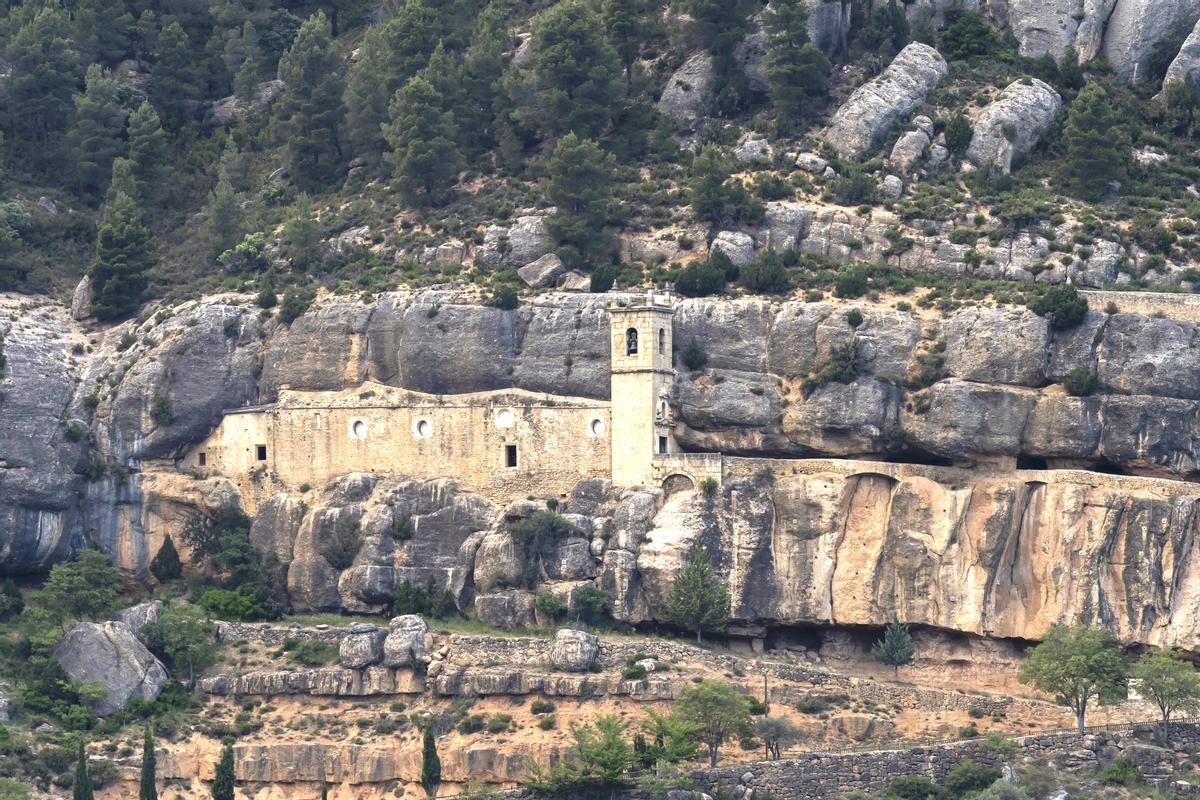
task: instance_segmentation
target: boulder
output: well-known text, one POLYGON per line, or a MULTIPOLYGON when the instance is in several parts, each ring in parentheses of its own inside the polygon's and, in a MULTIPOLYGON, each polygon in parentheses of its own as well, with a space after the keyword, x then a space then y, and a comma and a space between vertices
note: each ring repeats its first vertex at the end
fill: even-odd
POLYGON ((132 698, 137 697, 151 701, 157 698, 168 678, 166 669, 142 644, 129 626, 123 622, 110 621, 100 624, 83 621, 72 627, 55 648, 52 655, 69 677, 82 683, 100 683, 106 688, 105 694, 90 704, 90 708, 100 716, 107 716, 124 709, 132 698))
POLYGON ((71 317, 76 320, 83 320, 91 316, 91 306, 94 294, 91 276, 86 274, 78 283, 73 293, 71 305, 71 317))
POLYGON ((518 275, 529 287, 534 289, 550 287, 555 285, 557 281, 566 271, 564 264, 556 254, 549 253, 517 270, 518 275))
POLYGON ((599 642, 596 636, 579 630, 564 629, 557 632, 550 648, 549 655, 551 665, 554 669, 570 672, 586 672, 593 666, 599 653, 599 642))
POLYGON ((244 102, 235 95, 231 95, 212 102, 205 114, 205 124, 214 126, 227 125, 252 115, 266 114, 284 90, 284 83, 280 80, 270 80, 258 84, 255 88, 253 100, 249 103, 244 102))
POLYGON ((558 289, 565 292, 590 292, 591 282, 590 276, 573 270, 565 273, 558 279, 558 289))
POLYGON ((688 128, 694 127, 697 121, 708 115, 713 100, 712 93, 714 77, 712 56, 705 52, 698 52, 689 57, 669 79, 657 104, 657 110, 671 118, 679 127, 688 128))
POLYGON ((746 233, 735 231, 720 231, 710 245, 710 252, 720 252, 725 254, 733 264, 740 267, 750 263, 754 258, 755 252, 754 239, 746 233))
POLYGON ((902 179, 895 175, 886 175, 881 182, 880 189, 883 195, 893 200, 897 200, 903 195, 904 189, 904 183, 902 179))
POLYGON ((737 162, 745 164, 769 160, 772 155, 772 149, 770 144, 766 139, 758 138, 751 138, 741 143, 733 149, 733 157, 737 162))
POLYGON ((9 722, 14 712, 14 705, 7 693, 7 686, 0 690, 0 724, 9 722))
POLYGON ((381 662, 384 654, 383 648, 388 632, 373 625, 365 623, 357 623, 350 626, 348 635, 343 638, 339 646, 339 662, 344 668, 359 669, 381 662))
POLYGON ((764 219, 759 228, 757 240, 757 245, 764 249, 773 249, 780 253, 797 248, 798 241, 806 236, 812 217, 812 209, 797 202, 783 201, 773 201, 765 205, 764 219))
POLYGON ((552 250, 554 246, 554 240, 546 226, 544 216, 529 215, 520 217, 507 231, 508 249, 503 258, 505 264, 520 267, 535 261, 552 250))
POLYGON ((819 175, 824 173, 828 166, 827 160, 814 153, 808 152, 798 154, 795 162, 797 167, 804 171, 815 175, 819 175))
POLYGON ((521 590, 510 590, 506 591, 478 595, 475 599, 476 616, 483 623, 495 628, 510 630, 530 626, 534 620, 534 596, 532 592, 521 590))
POLYGON ((1075 47, 1081 61, 1087 61, 1097 55, 1102 45, 1104 29, 1116 0, 1007 0, 1008 26, 1018 43, 1019 55, 1029 58, 1037 58, 1047 54, 1060 61, 1068 47, 1075 47))
POLYGON ((898 139, 891 152, 889 159, 893 166, 903 174, 909 174, 919 161, 931 143, 929 135, 922 130, 913 130, 905 133, 898 139))
POLYGON ((119 611, 114 615, 113 620, 127 624, 136 634, 145 626, 158 621, 159 615, 163 607, 163 603, 160 599, 148 602, 141 603, 119 611))
POLYGON ((1178 32, 1191 30, 1200 18, 1200 0, 1122 0, 1116 4, 1105 30, 1103 53, 1119 77, 1137 84, 1146 80, 1147 63, 1157 47, 1178 32))
POLYGON ((1169 66, 1163 81, 1164 90, 1172 81, 1184 81, 1195 89, 1200 81, 1200 22, 1197 22, 1178 53, 1169 66))
POLYGON ((972 140, 966 154, 967 158, 978 166, 990 166, 1004 174, 1009 174, 1015 165, 1036 146, 1043 134, 1053 125, 1062 106, 1061 96, 1049 85, 1039 79, 1022 79, 1012 83, 991 103, 987 106, 975 122, 972 140))
POLYGON ((876 146, 899 120, 906 118, 924 101, 928 92, 938 85, 948 72, 948 65, 937 50, 925 44, 914 42, 905 47, 881 74, 857 89, 835 113, 829 126, 821 133, 821 137, 835 149, 842 158, 851 159, 858 158, 876 146))
POLYGON ((765 60, 769 42, 769 35, 761 27, 760 17, 756 16, 752 21, 756 27, 742 39, 734 49, 734 59, 746 78, 751 91, 761 93, 770 91, 770 82, 766 75, 765 60))
POLYGON ((482 538, 474 559, 474 581, 479 590, 484 591, 518 585, 522 582, 524 574, 524 562, 523 553, 507 530, 487 532, 482 538))
POLYGON ((392 619, 389 624, 389 630, 383 644, 382 662, 384 666, 395 667, 411 665, 415 661, 426 661, 425 638, 429 627, 419 615, 402 615, 392 619))

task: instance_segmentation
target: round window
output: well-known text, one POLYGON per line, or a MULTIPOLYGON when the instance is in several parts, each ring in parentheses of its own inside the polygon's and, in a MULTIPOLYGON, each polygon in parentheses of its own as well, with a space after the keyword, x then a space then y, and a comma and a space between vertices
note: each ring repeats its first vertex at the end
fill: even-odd
POLYGON ((353 434, 356 438, 363 439, 367 437, 367 426, 365 422, 361 420, 353 422, 352 430, 353 434))
POLYGON ((600 419, 595 419, 590 424, 590 431, 593 436, 599 437, 604 435, 606 428, 604 421, 600 419))
POLYGON ((507 409, 505 409, 498 412, 496 416, 496 423, 497 427, 508 428, 513 426, 515 419, 513 412, 507 409))
POLYGON ((417 437, 424 438, 428 438, 431 434, 431 424, 426 420, 417 421, 416 430, 417 437))

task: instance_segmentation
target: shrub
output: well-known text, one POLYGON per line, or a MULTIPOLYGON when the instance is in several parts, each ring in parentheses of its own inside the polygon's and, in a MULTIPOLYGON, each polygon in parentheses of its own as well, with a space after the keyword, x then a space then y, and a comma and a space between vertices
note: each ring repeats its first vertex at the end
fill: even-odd
POLYGON ((699 344, 694 336, 682 351, 681 356, 683 363, 688 369, 693 371, 702 369, 708 363, 708 357, 706 352, 699 344))
POLYGON ((150 409, 150 417, 155 424, 161 426, 169 424, 173 419, 173 410, 169 398, 162 396, 157 396, 153 402, 150 409))
POLYGON ((946 792, 927 778, 922 776, 906 775, 893 780, 888 788, 888 796, 904 800, 941 800, 946 797, 946 792))
POLYGON ((1059 330, 1069 329, 1081 323, 1086 316, 1088 309, 1087 301, 1079 293, 1073 284, 1066 284, 1053 286, 1027 302, 1027 307, 1036 314, 1048 319, 1052 328, 1059 330))
POLYGON ((622 674, 623 679, 628 680, 644 680, 647 676, 648 672, 645 666, 636 663, 628 665, 623 669, 622 674))
POLYGON ((216 588, 205 591, 200 600, 200 604, 210 616, 225 620, 252 621, 266 619, 274 616, 266 604, 261 591, 256 587, 240 587, 234 590, 216 588))
POLYGON ((945 121, 944 132, 947 148, 956 155, 965 152, 973 137, 973 131, 968 117, 960 111, 945 121))
POLYGON ((1068 394, 1074 397, 1084 397, 1093 395, 1098 387, 1098 373, 1080 365, 1067 373, 1063 380, 1063 384, 1068 394))
POLYGON ((543 590, 537 594, 535 602, 535 608, 538 614, 550 620, 556 620, 562 617, 568 610, 567 605, 554 593, 548 590, 543 590))
POLYGON ((726 272, 710 261, 693 262, 684 267, 679 273, 675 282, 677 293, 687 297, 698 297, 723 293, 726 286, 726 272))
POLYGON ((615 283, 618 272, 617 268, 613 265, 602 265, 593 272, 590 278, 590 291, 593 293, 600 293, 607 292, 612 289, 615 283))
POLYGON ((172 539, 168 534, 149 566, 150 572, 161 584, 180 578, 182 574, 182 565, 172 539))
POLYGON ((872 203, 876 198, 876 183, 872 177, 863 173, 860 167, 854 166, 847 166, 842 175, 835 180, 831 189, 833 200, 840 205, 847 206, 858 206, 872 203))
POLYGON ((492 305, 497 308, 503 310, 511 310, 516 309, 519 305, 519 296, 516 288, 508 284, 504 284, 496 288, 493 294, 492 301, 492 305))
POLYGON ((309 290, 290 287, 285 292, 280 309, 280 318, 284 323, 289 325, 308 310, 314 298, 313 293, 309 290))
POLYGON ((1100 772, 1099 777, 1102 782, 1108 785, 1120 785, 1131 788, 1143 783, 1144 779, 1134 763, 1128 756, 1122 755, 1114 759, 1100 772))
POLYGON ((978 764, 970 759, 966 759, 953 768, 946 777, 944 783, 945 790, 953 797, 962 797, 968 793, 981 790, 988 787, 1001 777, 1001 770, 994 767, 988 767, 978 764))
POLYGON ((463 718, 458 724, 457 729, 461 734, 469 734, 476 733, 483 730, 487 723, 482 714, 472 714, 463 718))
POLYGON ((969 11, 948 12, 947 17, 954 19, 943 32, 938 43, 938 48, 949 61, 958 61, 993 56, 1004 50, 1004 44, 996 30, 990 26, 979 12, 969 11))
POLYGON ((307 639, 302 640, 294 639, 286 639, 281 649, 291 661, 310 667, 324 666, 333 662, 338 658, 339 649, 337 645, 317 640, 307 639))
POLYGON ((845 318, 848 325, 853 328, 857 328, 863 324, 864 318, 861 312, 857 309, 851 309, 846 313, 845 318))
POLYGON ((535 715, 541 715, 553 713, 556 707, 553 702, 540 698, 532 701, 530 708, 531 713, 535 715))
POLYGON ((611 600, 608 594, 591 583, 579 585, 571 591, 571 604, 577 615, 582 621, 594 624, 608 615, 611 600))
POLYGON ((749 290, 768 293, 780 293, 785 291, 789 288, 790 284, 787 272, 779 255, 772 249, 740 270, 740 282, 749 290))
POLYGON ((835 278, 834 285, 834 295, 839 298, 846 299, 851 299, 863 296, 868 290, 869 281, 866 269, 860 266, 853 266, 842 269, 835 278))
POLYGON ((512 719, 511 715, 497 713, 490 716, 487 721, 486 726, 487 733, 496 734, 503 733, 509 730, 512 723, 512 719))
POLYGON ((853 338, 835 347, 831 352, 829 360, 820 365, 804 382, 803 389, 807 395, 817 388, 831 382, 846 384, 852 383, 859 375, 861 368, 860 345, 857 338, 853 338))

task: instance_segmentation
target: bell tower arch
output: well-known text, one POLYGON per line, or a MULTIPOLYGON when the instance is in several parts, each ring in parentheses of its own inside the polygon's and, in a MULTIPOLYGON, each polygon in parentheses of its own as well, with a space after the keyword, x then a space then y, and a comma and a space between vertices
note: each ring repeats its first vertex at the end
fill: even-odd
POLYGON ((655 456, 679 452, 672 430, 673 418, 671 403, 674 380, 672 326, 674 310, 670 295, 651 292, 627 304, 609 304, 611 339, 612 481, 623 486, 648 485, 655 482, 653 463, 655 456))

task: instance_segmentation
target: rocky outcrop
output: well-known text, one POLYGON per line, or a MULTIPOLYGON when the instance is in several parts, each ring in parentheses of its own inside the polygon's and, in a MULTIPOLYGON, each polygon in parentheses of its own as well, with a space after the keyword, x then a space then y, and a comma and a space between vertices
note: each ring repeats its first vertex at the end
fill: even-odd
POLYGON ((805 5, 808 12, 808 31, 811 42, 829 56, 834 57, 846 51, 851 27, 852 3, 848 0, 805 0, 805 5))
POLYGON ((1104 38, 1103 53, 1119 77, 1136 83, 1146 80, 1145 70, 1147 61, 1157 46, 1180 31, 1190 30, 1200 19, 1200 0, 1118 0, 1109 19, 1104 38))
POLYGON ((597 637, 584 631, 565 629, 557 632, 549 650, 549 660, 554 669, 569 672, 585 672, 590 670, 599 653, 599 643, 597 637))
POLYGON ((927 45, 913 42, 902 50, 884 72, 857 89, 837 111, 821 136, 844 158, 858 158, 876 146, 897 122, 908 117, 924 100, 928 92, 939 84, 948 72, 948 66, 938 51, 927 45))
POLYGON ((139 633, 144 626, 157 622, 163 607, 163 603, 160 599, 148 602, 141 603, 119 611, 113 617, 115 621, 123 623, 129 627, 135 634, 139 633))
POLYGON ((1102 48, 1105 26, 1118 0, 1007 0, 1006 15, 1009 27, 1019 44, 1019 54, 1033 59, 1048 53, 1059 61, 1068 48, 1074 47, 1081 61, 1087 61, 1098 55, 1102 48))
POLYGON ((389 630, 383 644, 382 663, 386 666, 408 666, 426 660, 426 647, 425 638, 429 627, 419 615, 402 615, 392 619, 389 624, 389 630))
POLYGON ((714 80, 712 56, 703 52, 698 52, 689 57, 669 79, 657 104, 657 110, 669 117, 682 127, 689 128, 708 115, 712 101, 712 91, 714 80))
POLYGON ((1179 52, 1168 68, 1163 83, 1164 88, 1174 81, 1182 81, 1188 83, 1193 89, 1197 88, 1200 77, 1200 22, 1198 22, 1184 43, 1179 52))
POLYGON ((68 676, 81 683, 101 683, 106 689, 105 694, 90 704, 92 710, 103 717, 124 709, 132 698, 137 697, 149 700, 157 698, 168 677, 165 668, 140 642, 127 624, 113 621, 100 624, 85 622, 77 623, 63 638, 55 648, 52 655, 68 676))
POLYGON ((360 669, 381 662, 384 652, 383 648, 387 632, 370 624, 356 623, 350 627, 349 634, 342 639, 339 646, 339 664, 348 669, 360 669))
POLYGON ((1043 135, 1054 123, 1062 104, 1061 96, 1049 85, 1038 79, 1026 79, 1013 82, 975 119, 973 137, 966 154, 973 163, 981 167, 988 166, 1002 174, 1009 174, 1017 163, 1035 147, 1043 135))

